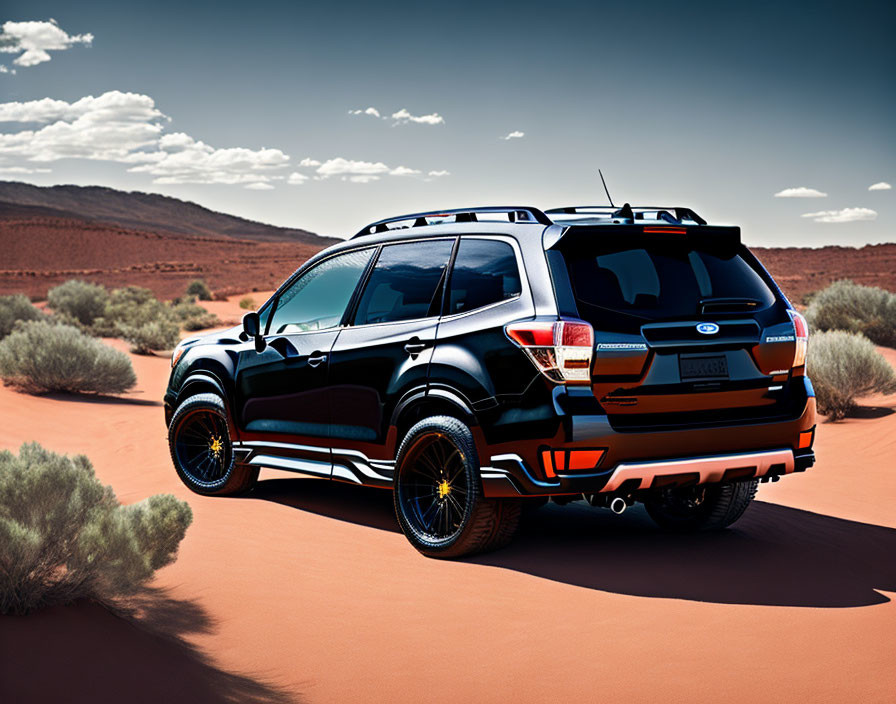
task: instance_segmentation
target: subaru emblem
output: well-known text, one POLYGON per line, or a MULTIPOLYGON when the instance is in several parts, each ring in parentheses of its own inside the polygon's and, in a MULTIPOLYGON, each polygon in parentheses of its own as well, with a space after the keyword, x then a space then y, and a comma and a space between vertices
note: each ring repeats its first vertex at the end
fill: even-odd
POLYGON ((701 334, 707 335, 711 335, 717 333, 720 329, 718 325, 714 323, 700 323, 696 325, 697 331, 701 334))

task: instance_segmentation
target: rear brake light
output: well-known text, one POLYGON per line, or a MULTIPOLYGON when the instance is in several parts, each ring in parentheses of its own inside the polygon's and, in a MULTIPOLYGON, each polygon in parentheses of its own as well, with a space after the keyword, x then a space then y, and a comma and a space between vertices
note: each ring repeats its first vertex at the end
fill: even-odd
POLYGON ((591 471, 597 469, 606 451, 605 447, 595 449, 555 450, 545 450, 541 451, 543 469, 546 477, 553 478, 557 476, 557 472, 578 471, 591 471))
POLYGON ((594 338, 592 326, 584 321, 567 319, 551 322, 528 321, 508 324, 505 328, 508 337, 522 349, 539 370, 555 383, 586 384, 591 382, 590 372, 593 354, 594 338))
POLYGON ((815 428, 814 427, 808 431, 804 431, 799 433, 798 442, 798 449, 806 449, 811 448, 814 441, 815 428))
POLYGON ((804 316, 794 310, 788 310, 788 313, 793 323, 794 327, 796 344, 792 367, 795 368, 805 366, 807 358, 808 340, 809 333, 807 321, 804 316))

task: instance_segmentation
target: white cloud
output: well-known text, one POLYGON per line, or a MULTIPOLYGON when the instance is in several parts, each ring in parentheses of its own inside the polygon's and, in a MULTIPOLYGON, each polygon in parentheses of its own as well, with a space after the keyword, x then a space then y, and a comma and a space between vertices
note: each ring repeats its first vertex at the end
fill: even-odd
POLYGON ((354 115, 360 115, 362 114, 380 118, 381 116, 380 112, 374 107, 369 107, 363 110, 361 109, 349 110, 349 114, 354 115))
POLYGON ((877 191, 890 190, 892 189, 892 185, 886 182, 879 182, 872 185, 867 189, 870 191, 877 191))
POLYGON ((432 170, 428 172, 428 176, 433 177, 441 177, 450 175, 450 172, 446 170, 432 170))
MULTIPOLYGON (((6 66, 2 64, 0 64, 0 74, 6 74, 10 73, 10 69, 6 66)), ((12 74, 16 74, 15 70, 12 70, 12 74)))
POLYGON ((396 120, 396 124, 404 124, 411 122, 430 125, 443 124, 445 119, 437 113, 418 116, 413 115, 405 108, 391 114, 392 119, 396 120))
POLYGON ((499 139, 505 140, 518 139, 525 137, 525 133, 521 131, 513 131, 504 136, 499 139))
POLYGON ((810 218, 819 223, 841 223, 859 221, 875 220, 877 216, 877 212, 867 208, 853 207, 855 208, 844 208, 840 210, 835 210, 821 211, 803 214, 802 218, 810 218))
POLYGON ((21 174, 44 173, 50 173, 52 169, 44 168, 32 168, 20 166, 6 166, 0 165, 0 173, 5 174, 21 174))
POLYGON ((265 183, 278 177, 275 172, 289 165, 289 157, 279 149, 216 148, 183 133, 173 133, 162 136, 158 141, 159 152, 138 154, 135 159, 149 162, 130 168, 132 172, 152 174, 155 183, 166 184, 199 183, 232 184, 252 184, 265 183))
MULTIPOLYGON (((274 182, 286 180, 290 185, 299 185, 310 179, 321 180, 332 178, 358 183, 368 183, 386 176, 405 177, 423 177, 423 171, 412 167, 337 157, 322 162, 309 157, 303 158, 287 178, 286 171, 291 164, 289 156, 279 149, 269 148, 253 149, 241 147, 217 148, 182 132, 165 133, 165 128, 170 119, 157 108, 152 98, 141 94, 110 91, 97 97, 88 96, 73 102, 48 98, 33 101, 0 103, 0 123, 21 123, 19 131, 0 133, 0 170, 9 173, 35 173, 34 164, 69 158, 111 161, 128 164, 131 173, 148 174, 156 184, 238 184, 254 190, 268 190, 274 182), (314 170, 303 174, 299 169, 314 170)), ((447 175, 441 171, 430 171, 429 177, 447 175)))
POLYGON ((3 24, 0 33, 0 52, 20 54, 12 62, 18 66, 27 67, 50 61, 51 57, 48 51, 63 51, 77 44, 90 45, 95 37, 91 34, 70 35, 59 27, 54 19, 49 21, 32 21, 18 22, 8 21, 3 24))
POLYGON ((255 190, 273 190, 275 187, 269 183, 260 181, 256 182, 250 183, 244 186, 246 189, 255 190))
POLYGON ((802 187, 793 187, 782 190, 774 194, 774 197, 779 198, 825 198, 828 194, 813 188, 801 186, 802 187))
POLYGON ((418 175, 422 172, 420 170, 414 169, 400 165, 397 167, 390 170, 389 174, 393 176, 399 176, 418 175))
POLYGON ((52 123, 40 128, 0 134, 0 154, 44 162, 67 158, 82 158, 96 160, 130 161, 132 152, 152 146, 158 141, 166 116, 157 109, 150 97, 139 94, 110 91, 98 97, 88 96, 73 103, 46 98, 41 100, 0 104, 0 122, 21 122, 52 123))
MULTIPOLYGON (((326 161, 317 168, 317 174, 323 178, 334 176, 366 177, 377 176, 388 173, 390 169, 387 165, 381 162, 370 162, 346 159, 341 157, 337 157, 326 161)), ((352 178, 355 182, 367 182, 370 178, 363 180, 352 178)))

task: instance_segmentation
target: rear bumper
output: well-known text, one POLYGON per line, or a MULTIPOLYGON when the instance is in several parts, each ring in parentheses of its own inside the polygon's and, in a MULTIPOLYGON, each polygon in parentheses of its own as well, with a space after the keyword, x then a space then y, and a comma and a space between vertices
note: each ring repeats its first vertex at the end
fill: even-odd
POLYGON ((481 468, 484 495, 489 497, 594 493, 629 494, 670 487, 776 477, 806 470, 815 463, 812 448, 799 448, 799 434, 815 427, 815 399, 810 397, 799 417, 784 421, 697 429, 629 433, 614 431, 605 420, 598 416, 574 418, 571 432, 541 441, 530 440, 487 447, 479 456, 490 458, 481 468), (556 472, 557 476, 547 477, 539 463, 540 452, 544 449, 606 448, 605 456, 596 469, 589 472, 556 472))
POLYGON ((790 447, 774 450, 688 458, 659 461, 623 463, 602 475, 593 475, 586 477, 561 477, 557 483, 543 482, 532 476, 521 458, 515 454, 492 457, 494 466, 481 467, 481 473, 485 497, 501 497, 531 495, 554 495, 588 493, 598 493, 631 495, 638 492, 706 484, 778 477, 805 470, 814 464, 814 453, 810 450, 796 454, 790 447), (522 482, 519 478, 521 474, 528 476, 522 482))

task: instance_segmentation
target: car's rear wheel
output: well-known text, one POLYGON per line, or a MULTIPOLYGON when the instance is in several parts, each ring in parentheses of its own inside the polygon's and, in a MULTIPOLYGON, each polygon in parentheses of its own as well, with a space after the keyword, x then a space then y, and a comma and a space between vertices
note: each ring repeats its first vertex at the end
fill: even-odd
POLYGON ((488 551, 501 547, 510 541, 519 523, 521 504, 511 499, 487 499, 482 496, 478 457, 472 435, 468 427, 457 419, 445 416, 436 416, 419 422, 410 429, 399 447, 394 484, 394 501, 397 518, 404 533, 413 546, 426 556, 451 558, 488 551))
POLYGON ((758 480, 750 481, 700 486, 666 490, 645 502, 645 508, 653 520, 663 528, 676 531, 717 530, 728 527, 741 517, 757 493, 758 480))
POLYGON ((233 451, 232 440, 224 402, 218 395, 205 393, 192 396, 180 404, 172 418, 169 428, 169 446, 173 463, 181 480, 194 492, 207 495, 236 495, 246 492, 254 485, 258 475, 258 469, 236 463, 233 451))

